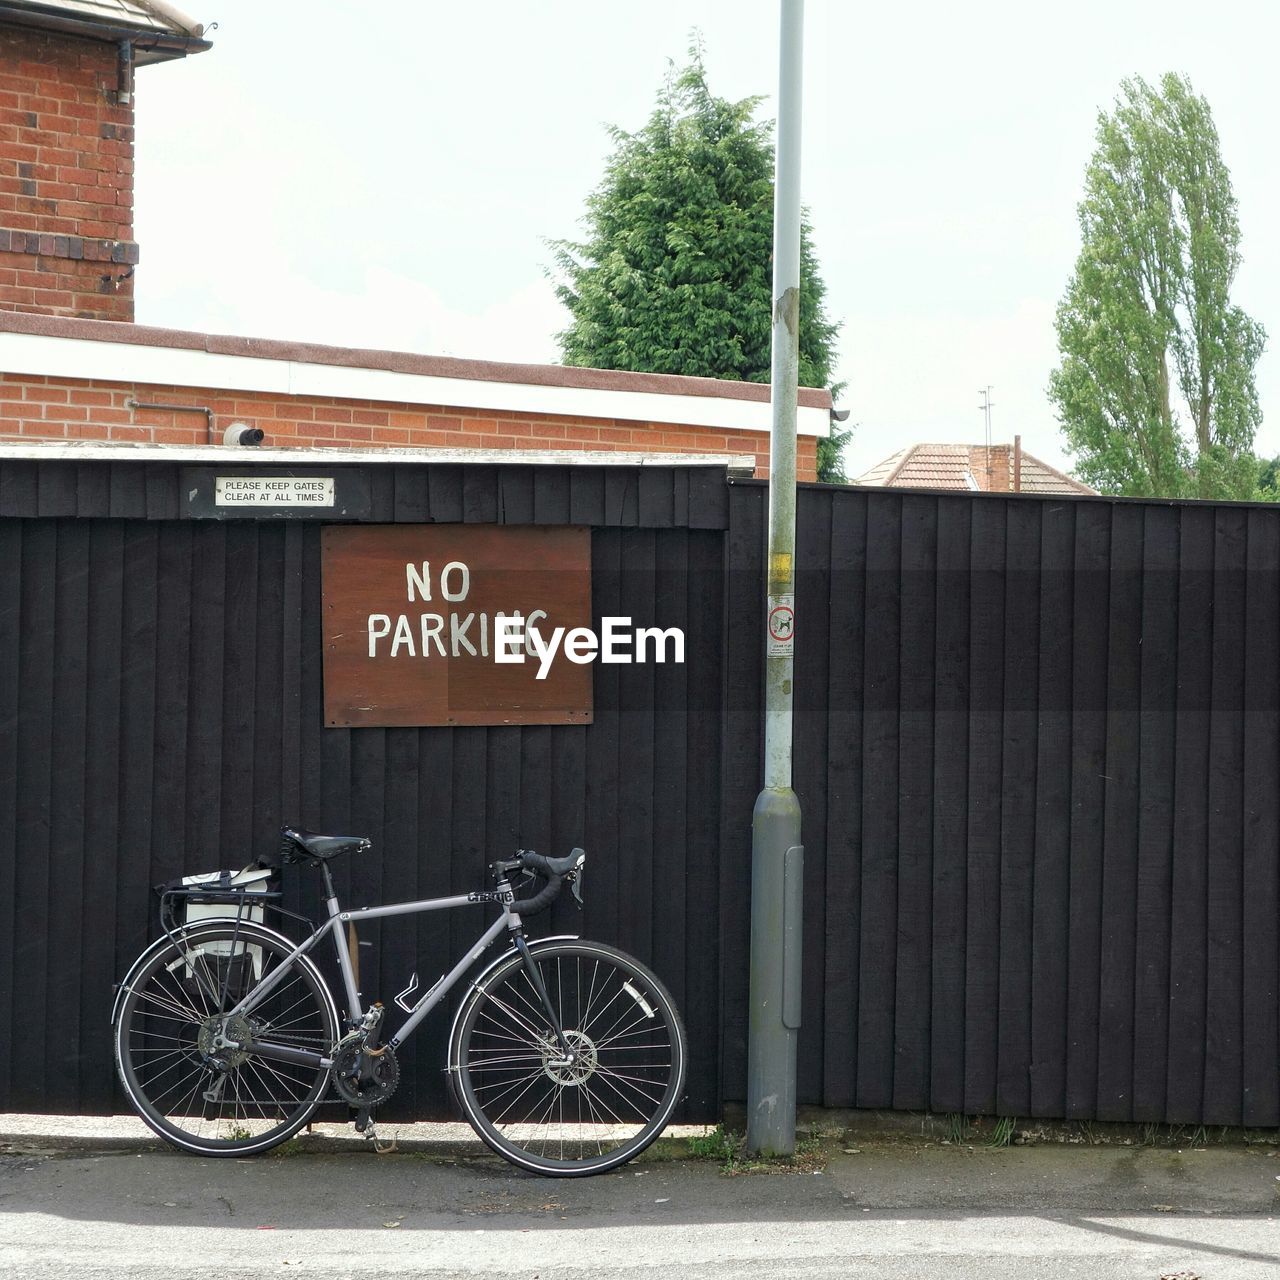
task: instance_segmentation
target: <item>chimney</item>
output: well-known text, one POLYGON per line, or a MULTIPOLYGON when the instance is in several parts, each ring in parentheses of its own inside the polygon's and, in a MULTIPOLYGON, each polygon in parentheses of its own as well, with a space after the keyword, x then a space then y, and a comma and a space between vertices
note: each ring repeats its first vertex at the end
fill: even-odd
POLYGON ((0 145, 0 309, 128 322, 134 319, 134 274, 140 255, 133 237, 134 144, 134 67, 208 49, 200 28, 163 4, 124 4, 108 18, 95 16, 83 5, 50 3, 29 11, 6 7, 0 17, 0 122, 6 127, 0 145))
POLYGON ((969 468, 980 490, 992 492, 1008 492, 1010 488, 1010 447, 1006 445, 971 445, 969 449, 969 468))

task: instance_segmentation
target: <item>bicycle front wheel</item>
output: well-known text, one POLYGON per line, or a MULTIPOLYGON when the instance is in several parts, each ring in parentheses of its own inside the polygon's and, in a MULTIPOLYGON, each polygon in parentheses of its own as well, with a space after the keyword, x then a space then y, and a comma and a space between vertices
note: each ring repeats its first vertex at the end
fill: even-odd
POLYGON ((662 1132, 683 1092, 687 1054, 685 1032, 671 997, 656 976, 636 960, 606 945, 581 941, 547 941, 530 948, 573 1055, 566 1055, 522 957, 513 953, 480 978, 460 1008, 450 1044, 450 1075, 460 1107, 479 1136, 494 1150, 517 1166, 548 1176, 585 1176, 617 1167, 643 1150, 662 1132))
POLYGON ((135 966, 127 980, 114 1034, 118 1074, 133 1106, 152 1129, 178 1148, 210 1156, 239 1156, 266 1150, 293 1136, 309 1119, 328 1087, 329 1069, 267 1059, 244 1049, 219 1047, 218 1033, 238 1042, 261 1039, 328 1056, 337 1038, 337 1018, 329 991, 311 962, 301 957, 257 1008, 223 1026, 222 1015, 279 968, 293 949, 285 938, 250 924, 197 925, 155 945, 135 966))

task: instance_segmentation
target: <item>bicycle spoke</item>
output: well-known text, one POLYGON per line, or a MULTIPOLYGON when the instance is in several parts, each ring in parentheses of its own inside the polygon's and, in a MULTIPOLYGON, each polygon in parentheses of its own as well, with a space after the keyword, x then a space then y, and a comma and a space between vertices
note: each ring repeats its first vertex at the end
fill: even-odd
POLYGON ((683 1049, 678 1018, 657 981, 629 958, 595 944, 564 942, 534 952, 570 1052, 567 1057, 523 964, 514 960, 474 991, 457 1046, 459 1095, 470 1120, 489 1144, 516 1163, 543 1173, 588 1173, 612 1167, 644 1148, 661 1130, 676 1103, 683 1080, 683 1049))
POLYGON ((301 1126, 319 1101, 328 1082, 328 1069, 268 1060, 241 1047, 215 1046, 219 1030, 233 1041, 252 1037, 314 1047, 319 1054, 327 1053, 337 1036, 320 978, 299 963, 260 1003, 252 1015, 235 1015, 229 1024, 218 1019, 224 990, 228 1012, 247 997, 289 957, 283 943, 259 934, 237 936, 230 927, 199 930, 158 949, 129 985, 118 1029, 120 1074, 132 1101, 151 1127, 177 1145, 208 1154, 233 1154, 242 1150, 260 1150, 284 1140, 301 1126))
POLYGON ((139 1000, 144 1001, 149 1005, 154 1005, 164 1010, 173 1018, 184 1020, 200 1021, 205 1015, 197 1012, 193 1006, 181 1006, 172 999, 150 991, 146 992, 131 990, 129 994, 134 994, 139 1000))

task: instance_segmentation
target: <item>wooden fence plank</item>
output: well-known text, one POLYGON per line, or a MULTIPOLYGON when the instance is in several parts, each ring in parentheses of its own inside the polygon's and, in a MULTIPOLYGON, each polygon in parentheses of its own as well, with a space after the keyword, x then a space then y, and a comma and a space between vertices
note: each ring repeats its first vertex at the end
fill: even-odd
POLYGON ((1039 736, 1039 662, 1041 563, 1039 504, 1009 503, 1006 512, 1006 571, 1003 649, 1003 714, 1001 770, 999 950, 996 1106, 1001 1115, 1026 1115, 1031 1111, 1033 935, 1037 741, 1039 736))
POLYGON ((1072 794, 1066 1086, 1065 1117, 1090 1119, 1096 1115, 1097 1095, 1103 821, 1106 762, 1106 723, 1108 624, 1110 589, 1111 510, 1102 504, 1082 506, 1077 511, 1073 610, 1072 735, 1072 794))
MULTIPOLYGON (((116 921, 126 914, 137 918, 136 934, 123 949, 117 948, 117 927, 98 927, 85 930, 81 998, 84 1009, 110 1009, 112 986, 147 940, 152 923, 150 902, 128 903, 120 901, 118 863, 123 853, 120 843, 121 672, 124 641, 124 525, 113 521, 97 521, 90 527, 88 616, 90 642, 87 672, 87 710, 85 734, 85 808, 92 817, 92 854, 85 860, 82 892, 100 922, 116 921)), ((82 1033, 79 1069, 80 1109, 112 1113, 118 1092, 123 1107, 123 1094, 115 1083, 113 1071, 101 1069, 112 1062, 111 1029, 106 1016, 88 1019, 82 1033)))
MULTIPOLYGON (((18 639, 26 622, 21 610, 24 524, 16 520, 0 520, 0 635, 6 642, 0 646, 0 1029, 14 1027, 14 1010, 22 1004, 17 994, 17 967, 16 892, 18 839, 17 810, 19 762, 24 743, 19 721, 21 680, 20 643, 18 639)), ((11 1098, 15 1036, 6 1032, 0 1034, 0 1098, 11 1098)), ((5 471, 0 465, 0 483, 5 471)))
POLYGON ((1280 524, 1269 511, 1251 510, 1248 514, 1244 681, 1243 840, 1242 861, 1244 962, 1243 967, 1243 1080, 1242 1123, 1248 1126, 1274 1126, 1280 1123, 1280 1017, 1280 930, 1275 926, 1280 914, 1280 794, 1274 782, 1280 774, 1280 664, 1275 660, 1280 644, 1280 524))
POLYGON ((1103 824, 1098 1075, 1097 1107, 1100 1118, 1121 1121, 1132 1120, 1133 1080, 1133 1019, 1137 880, 1139 727, 1142 621, 1142 508, 1133 505, 1118 506, 1113 513, 1109 600, 1106 755, 1103 824))
POLYGON ((1171 955, 1169 1032, 1170 1056, 1165 1120, 1171 1123, 1201 1124, 1204 1104, 1208 823, 1209 720, 1212 682, 1212 615, 1214 596, 1214 511, 1208 508, 1182 508, 1180 524, 1177 673, 1178 685, 1175 733, 1174 828, 1171 935, 1178 941, 1171 955))
POLYGON ((934 1111, 961 1112, 965 1110, 965 1007, 967 938, 968 762, 971 663, 970 572, 971 519, 975 504, 963 497, 938 498, 937 629, 935 647, 933 818, 932 963, 930 1069, 930 1106, 934 1111))
POLYGON ((1004 503, 996 502, 976 502, 971 524, 970 675, 966 921, 965 1060, 965 1111, 992 1113, 997 1104, 1001 813, 1006 536, 1004 503))
POLYGON ((1174 751, 1177 678, 1176 626, 1178 601, 1178 513, 1171 507, 1145 507, 1142 535, 1142 615, 1136 907, 1135 940, 1136 957, 1133 1020, 1133 1119, 1153 1123, 1164 1117, 1169 1045, 1170 902, 1174 840, 1174 751))
POLYGON ((89 527, 69 520, 59 526, 53 579, 48 588, 54 596, 52 733, 51 752, 49 853, 49 966, 44 998, 51 1017, 50 1033, 43 1041, 22 1039, 29 1049, 43 1044, 46 1078, 45 1106, 57 1114, 73 1111, 79 1100, 79 1065, 84 1029, 102 1022, 98 1009, 81 1007, 85 932, 94 929, 94 904, 83 895, 85 863, 94 855, 92 829, 86 825, 85 790, 89 601, 89 527))
POLYGON ((749 964, 749 910, 751 850, 751 817, 762 779, 762 722, 759 692, 763 675, 764 647, 763 636, 766 491, 762 486, 731 486, 730 518, 726 547, 725 661, 723 669, 724 709, 720 804, 720 876, 718 902, 720 943, 722 1096, 731 1100, 746 1100, 747 980, 749 964))
POLYGON ((900 720, 901 501, 896 495, 869 495, 867 535, 865 693, 863 744, 863 844, 861 897, 857 1106, 886 1107, 893 1103, 895 996, 896 970, 900 720))
POLYGON ((902 503, 901 616, 899 643, 901 654, 899 733, 900 779, 898 797, 898 862, 893 1104, 898 1109, 928 1108, 931 1024, 933 839, 937 601, 938 509, 933 497, 906 495, 902 503))
MULTIPOLYGON (((650 864, 644 895, 654 904, 649 914, 649 946, 678 1005, 686 1007, 686 958, 690 934, 686 892, 688 869, 687 825, 689 805, 689 721, 704 710, 693 705, 687 663, 648 664, 652 693, 652 744, 650 864)), ((645 620, 634 619, 637 625, 674 626, 689 638, 689 534, 683 530, 662 529, 653 533, 655 560, 651 612, 645 620)), ((694 919, 700 925, 705 907, 697 905, 694 919)), ((707 673, 708 677, 719 665, 713 663, 707 673)), ((695 793, 693 803, 701 801, 695 793)))
POLYGON ((683 919, 686 931, 684 943, 684 1011, 687 1024, 698 1028, 698 1049, 690 1063, 686 1115, 720 1114, 720 940, 716 913, 720 860, 721 728, 724 714, 723 701, 725 575, 723 539, 718 532, 690 531, 685 611, 688 620, 686 665, 682 674, 689 710, 685 720, 686 792, 684 843, 683 919))
POLYGON ((1212 669, 1208 790, 1208 887, 1204 1122, 1219 1125, 1240 1125, 1242 1117, 1243 1065, 1243 840, 1243 753, 1245 633, 1245 569, 1247 561, 1247 514, 1242 508, 1220 508, 1216 513, 1215 528, 1212 669))
MULTIPOLYGON (((586 727, 585 814, 585 848, 593 858, 591 868, 592 892, 586 896, 583 930, 603 938, 617 938, 620 926, 619 896, 622 883, 618 794, 620 784, 620 745, 624 730, 621 697, 621 666, 601 664, 594 673, 594 721, 586 727)), ((624 607, 622 533, 618 530, 597 530, 592 541, 593 616, 620 616, 624 607)))
POLYGON ((1072 729, 1072 644, 1074 601, 1075 504, 1059 502, 1040 506, 1041 521, 1038 725, 1036 760, 1036 799, 1032 921, 1030 1115, 1053 1117, 1065 1114, 1069 914, 1072 729))
MULTIPOLYGON (((649 963, 653 958, 653 928, 652 865, 654 834, 655 741, 654 666, 635 663, 618 666, 618 778, 615 799, 618 827, 617 850, 620 903, 629 908, 618 912, 617 944, 649 963)), ((657 554, 654 531, 630 528, 619 533, 621 599, 618 615, 637 620, 655 617, 657 554)))
POLYGON ((824 1105, 850 1107, 855 1101, 858 1010, 858 963, 860 950, 862 791, 864 617, 867 498, 860 493, 832 500, 830 543, 830 596, 827 641, 830 657, 828 684, 828 753, 826 763, 826 912, 822 970, 805 974, 806 992, 820 983, 825 1031, 822 1072, 824 1105))
POLYGON ((19 1053, 11 1058, 11 1109, 46 1111, 49 1079, 44 1050, 57 1025, 49 999, 50 962, 57 963, 50 951, 51 900, 50 891, 54 701, 56 678, 54 663, 56 614, 55 593, 47 588, 56 566, 58 525, 41 520, 30 527, 21 541, 21 578, 18 601, 21 628, 17 644, 19 658, 18 723, 22 728, 22 745, 16 759, 14 872, 14 976, 21 984, 22 999, 15 999, 13 1014, 21 1028, 17 1043, 41 1047, 41 1052, 19 1053))
MULTIPOLYGON (((826 926, 827 795, 828 715, 832 661, 827 644, 832 591, 829 565, 832 503, 829 491, 810 490, 801 497, 804 515, 797 513, 796 574, 796 615, 819 639, 806 662, 799 667, 794 685, 793 716, 801 728, 794 741, 794 775, 807 780, 797 793, 801 811, 801 839, 804 849, 804 871, 802 975, 822 973, 826 926)), ((802 1018, 798 1036, 799 1090, 805 1097, 822 1097, 826 1091, 823 1079, 824 1009, 812 976, 802 984, 802 1018)))

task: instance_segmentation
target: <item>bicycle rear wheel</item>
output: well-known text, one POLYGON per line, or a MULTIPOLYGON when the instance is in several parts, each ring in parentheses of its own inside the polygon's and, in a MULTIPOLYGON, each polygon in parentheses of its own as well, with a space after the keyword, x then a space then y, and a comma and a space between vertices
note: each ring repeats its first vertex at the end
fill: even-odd
MULTIPOLYGON (((250 924, 218 923, 194 927, 155 945, 134 967, 126 982, 115 1030, 116 1063, 122 1085, 140 1116, 155 1132, 180 1149, 211 1156, 238 1156, 266 1150, 293 1136, 311 1116, 327 1089, 330 1070, 267 1059, 243 1049, 219 1049, 213 1044, 220 1012, 230 1009, 283 963, 293 949, 285 938, 250 924)), ((255 1037, 328 1055, 337 1039, 337 1018, 330 993, 309 959, 301 958, 259 1006, 226 1030, 237 1041, 255 1037)))
POLYGON ((575 1058, 568 1063, 521 956, 513 953, 480 978, 460 1007, 450 1042, 450 1076, 459 1105, 476 1132, 493 1150, 522 1168, 546 1175, 583 1176, 615 1168, 643 1150, 662 1132, 683 1092, 687 1054, 685 1032, 671 997, 656 976, 636 960, 606 945, 575 940, 535 943, 530 946, 575 1058))

